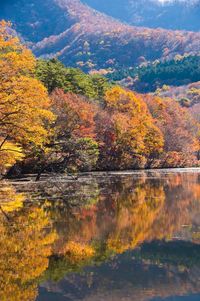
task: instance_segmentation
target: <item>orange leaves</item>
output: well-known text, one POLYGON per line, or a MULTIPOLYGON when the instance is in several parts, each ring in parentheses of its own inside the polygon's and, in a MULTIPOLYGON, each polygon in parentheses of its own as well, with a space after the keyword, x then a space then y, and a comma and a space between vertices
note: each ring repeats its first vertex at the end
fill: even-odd
MULTIPOLYGON (((48 164, 52 160, 56 169, 60 163, 65 171, 70 165, 73 170, 75 165, 79 168, 86 168, 90 170, 95 167, 98 159, 98 168, 105 169, 118 169, 133 168, 149 166, 149 161, 157 160, 163 149, 167 152, 184 153, 193 153, 199 150, 199 141, 196 133, 198 127, 184 109, 180 108, 173 100, 163 100, 157 97, 142 96, 118 86, 114 87, 109 90, 103 79, 95 78, 91 81, 85 80, 85 76, 73 70, 74 80, 69 81, 65 78, 70 75, 64 72, 63 66, 58 63, 51 69, 52 75, 57 67, 62 69, 60 81, 58 72, 54 79, 51 91, 55 86, 64 87, 67 82, 72 86, 72 90, 87 95, 94 101, 96 94, 100 102, 96 104, 82 96, 71 93, 65 93, 60 89, 54 90, 49 101, 46 89, 38 80, 34 78, 35 59, 29 50, 20 44, 19 40, 13 36, 10 24, 3 21, 0 25, 0 152, 0 169, 3 173, 15 162, 22 160, 23 156, 31 153, 36 159, 40 158, 40 165, 48 164), (103 95, 107 90, 103 100, 103 95)), ((39 72, 47 72, 43 66, 39 72)))
POLYGON ((55 231, 48 232, 46 229, 52 225, 43 209, 33 207, 29 208, 22 208, 23 196, 18 195, 13 191, 11 186, 4 189, 4 196, 10 201, 11 194, 13 194, 12 203, 2 207, 12 218, 12 224, 8 223, 2 215, 0 217, 0 263, 1 267, 0 274, 1 281, 0 286, 0 299, 3 300, 16 301, 27 300, 34 301, 37 295, 37 282, 48 266, 49 261, 48 257, 52 254, 52 245, 57 237, 55 231))
POLYGON ((146 162, 142 159, 162 151, 163 142, 163 138, 160 130, 156 127, 152 118, 148 111, 147 107, 141 97, 130 91, 127 91, 119 87, 114 87, 106 92, 104 103, 106 108, 96 105, 79 96, 69 93, 65 94, 62 90, 57 89, 51 94, 53 112, 57 115, 56 125, 55 129, 58 137, 64 141, 67 138, 91 138, 96 140, 100 149, 100 154, 99 165, 103 168, 109 169, 133 168, 135 167, 135 160, 141 162, 146 162))
POLYGON ((4 172, 5 169, 9 168, 13 165, 18 161, 22 160, 24 157, 23 151, 22 148, 17 145, 10 142, 7 142, 3 143, 3 142, 0 138, 0 144, 2 144, 1 148, 0 149, 0 174, 4 172))
POLYGON ((13 50, 17 50, 19 43, 19 39, 13 36, 9 31, 9 30, 11 27, 11 23, 3 20, 1 21, 0 22, 0 48, 1 52, 3 49, 5 54, 6 53, 5 48, 11 47, 15 49, 13 50))
POLYGON ((112 110, 117 110, 123 113, 127 113, 133 116, 138 113, 139 113, 143 110, 146 110, 146 106, 144 102, 132 92, 124 89, 118 86, 115 87, 106 92, 105 98, 108 109, 109 108, 112 110))
POLYGON ((92 258, 95 254, 95 249, 90 246, 86 244, 82 244, 77 242, 70 241, 62 248, 64 249, 60 250, 59 254, 61 254, 65 256, 67 256, 70 261, 70 263, 74 264, 80 262, 84 262, 92 258))
POLYGON ((20 153, 24 152, 24 148, 28 149, 28 146, 35 145, 41 146, 46 140, 48 135, 47 129, 45 128, 47 123, 53 121, 54 117, 52 113, 48 110, 50 105, 46 89, 44 87, 39 81, 33 78, 33 74, 35 65, 35 59, 30 51, 20 44, 19 40, 10 33, 11 28, 9 28, 10 24, 3 21, 0 24, 0 63, 1 67, 0 72, 0 150, 3 154, 0 162, 1 168, 9 166, 13 162, 22 158, 19 154, 18 147, 22 146, 20 153), (7 152, 5 146, 6 142, 12 144, 12 150, 7 152))
POLYGON ((2 186, 1 184, 0 193, 0 205, 3 210, 6 214, 9 213, 17 211, 23 208, 23 203, 25 200, 25 195, 21 193, 20 194, 16 192, 16 188, 15 190, 13 186, 7 185, 4 182, 2 186))
POLYGON ((33 73, 36 63, 36 62, 33 55, 30 50, 29 50, 24 46, 22 45, 17 37, 15 37, 13 31, 12 33, 10 26, 12 25, 8 22, 2 21, 0 23, 0 56, 1 68, 0 72, 1 78, 7 78, 2 75, 16 76, 17 73, 27 75, 33 73))
POLYGON ((67 131, 70 131, 73 136, 81 138, 87 138, 85 137, 95 138, 95 123, 94 119, 96 108, 93 104, 86 101, 83 97, 76 95, 72 93, 65 93, 60 89, 56 89, 51 95, 53 110, 58 117, 57 121, 59 126, 67 129, 67 131))
POLYGON ((146 100, 151 113, 156 120, 156 124, 161 130, 164 136, 165 140, 165 151, 186 152, 194 152, 198 150, 197 141, 198 124, 194 121, 188 111, 180 106, 177 102, 172 99, 168 98, 162 99, 158 97, 146 97, 146 100))
POLYGON ((115 143, 115 149, 117 148, 118 152, 117 157, 119 155, 120 165, 124 167, 129 168, 132 166, 134 158, 138 156, 148 156, 155 153, 159 153, 162 149, 163 143, 163 138, 161 133, 154 123, 154 121, 149 113, 146 105, 140 96, 130 91, 122 89, 121 87, 114 87, 106 93, 105 100, 106 104, 106 108, 110 115, 110 117, 113 123, 113 129, 116 138, 115 143))

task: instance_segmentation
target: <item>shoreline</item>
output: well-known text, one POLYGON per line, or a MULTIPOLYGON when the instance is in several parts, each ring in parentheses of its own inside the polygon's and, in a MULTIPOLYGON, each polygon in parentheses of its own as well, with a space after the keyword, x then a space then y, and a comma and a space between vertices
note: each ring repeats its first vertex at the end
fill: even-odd
POLYGON ((60 182, 58 181, 71 182, 85 180, 93 178, 103 177, 124 176, 130 176, 146 174, 146 175, 155 174, 153 175, 160 174, 169 174, 182 173, 180 174, 187 173, 200 173, 200 167, 188 167, 186 168, 174 168, 152 169, 145 169, 129 170, 117 171, 119 170, 113 171, 101 171, 81 172, 73 175, 69 175, 60 173, 44 173, 39 181, 36 181, 36 178, 37 174, 24 174, 23 176, 10 178, 4 178, 0 179, 0 184, 7 183, 13 184, 26 183, 40 183, 50 181, 60 182))

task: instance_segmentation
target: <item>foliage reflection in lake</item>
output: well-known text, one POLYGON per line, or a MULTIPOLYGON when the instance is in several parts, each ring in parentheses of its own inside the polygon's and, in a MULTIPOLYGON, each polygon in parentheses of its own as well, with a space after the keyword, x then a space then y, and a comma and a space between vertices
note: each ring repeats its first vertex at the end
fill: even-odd
POLYGON ((31 182, 22 182, 14 183, 2 182, 0 190, 0 301, 14 301, 83 300, 87 301, 114 300, 160 300, 172 296, 183 296, 190 298, 185 300, 195 300, 200 297, 199 279, 200 273, 200 172, 166 172, 143 172, 132 174, 98 174, 83 176, 79 180, 57 179, 47 179, 39 183, 31 182))

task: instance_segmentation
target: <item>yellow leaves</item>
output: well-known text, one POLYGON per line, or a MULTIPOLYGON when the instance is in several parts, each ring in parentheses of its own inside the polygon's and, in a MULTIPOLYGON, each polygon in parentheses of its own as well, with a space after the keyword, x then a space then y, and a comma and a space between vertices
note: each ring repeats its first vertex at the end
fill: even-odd
POLYGON ((11 27, 11 22, 3 20, 1 20, 0 23, 0 34, 1 32, 1 31, 5 29, 6 25, 7 26, 11 27))
POLYGON ((24 194, 20 193, 21 194, 17 194, 14 188, 11 186, 4 183, 5 184, 1 185, 0 192, 0 205, 4 212, 8 213, 14 211, 21 209, 23 207, 23 203, 25 199, 25 198, 24 194))
POLYGON ((11 23, 4 20, 3 20, 1 21, 0 22, 0 50, 4 50, 5 46, 8 47, 14 46, 16 50, 16 48, 19 42, 19 40, 15 37, 9 33, 8 29, 11 28, 11 23))
POLYGON ((115 253, 117 254, 121 254, 125 252, 128 248, 127 246, 124 246, 124 242, 117 238, 111 239, 113 238, 109 238, 107 241, 107 246, 108 250, 110 250, 115 253))
POLYGON ((125 200, 122 193, 121 199, 118 200, 118 204, 129 204, 129 206, 122 205, 119 209, 117 214, 116 223, 113 232, 111 232, 107 241, 107 245, 108 249, 117 253, 123 253, 129 249, 133 249, 142 243, 147 239, 151 239, 153 234, 152 233, 153 226, 165 204, 165 195, 163 187, 158 187, 154 188, 147 184, 146 183, 145 188, 141 185, 135 186, 134 192, 130 193, 128 198, 125 200))
POLYGON ((110 111, 112 118, 115 124, 115 128, 117 135, 118 141, 118 145, 121 146, 121 151, 123 151, 123 160, 132 156, 135 154, 141 155, 142 153, 146 156, 151 154, 154 152, 161 152, 164 144, 163 137, 161 132, 156 126, 153 119, 150 114, 145 103, 142 98, 138 95, 130 91, 122 89, 121 87, 114 87, 106 93, 105 99, 107 107, 110 111), (129 150, 127 153, 127 148, 129 150))
POLYGON ((44 122, 53 121, 54 117, 53 113, 47 110, 49 106, 49 100, 45 89, 42 84, 35 79, 30 78, 23 76, 16 78, 11 78, 9 83, 2 84, 0 90, 0 97, 3 96, 3 98, 0 98, 0 124, 3 131, 13 138, 17 142, 23 143, 30 142, 37 144, 42 144, 46 138, 47 132, 44 126, 44 122), (11 90, 11 93, 8 91, 11 90))
POLYGON ((6 69, 7 73, 7 74, 12 75, 19 73, 27 74, 28 75, 34 72, 34 69, 36 65, 36 63, 35 59, 32 54, 31 51, 25 48, 22 48, 20 52, 10 51, 3 53, 2 54, 0 50, 0 59, 2 68, 0 73, 5 72, 4 68, 6 69))
MULTIPOLYGON (((1 219, 0 228, 0 280, 1 278, 0 287, 0 300, 7 301, 18 301, 25 300, 34 301, 37 295, 37 280, 48 267, 48 258, 52 252, 52 245, 57 237, 53 230, 50 234, 46 229, 51 225, 44 211, 39 208, 23 208, 18 212, 13 210, 10 214, 12 218, 12 223, 9 223, 7 220, 1 219)), ((6 199, 11 199, 17 203, 22 196, 15 194, 14 190, 8 187, 8 188, 4 190, 4 195, 6 199)))
POLYGON ((144 102, 137 96, 132 92, 124 89, 118 86, 117 86, 107 91, 105 97, 106 103, 109 108, 116 109, 122 112, 122 113, 126 113, 130 114, 134 116, 136 112, 137 113, 140 113, 142 109, 146 111, 146 106, 144 102))
POLYGON ((76 263, 78 262, 85 261, 89 259, 95 255, 95 251, 93 247, 89 245, 79 243, 71 241, 64 246, 64 249, 60 252, 63 254, 67 255, 68 258, 70 258, 70 262, 76 263))
POLYGON ((24 149, 27 151, 30 146, 42 146, 48 139, 48 129, 47 125, 54 120, 54 115, 49 111, 50 103, 47 92, 43 85, 36 79, 33 76, 36 63, 33 53, 20 44, 19 40, 10 34, 10 24, 3 21, 0 24, 0 88, 0 134, 1 140, 11 144, 9 149, 4 142, 4 147, 3 149, 0 143, 0 150, 1 154, 0 163, 1 169, 12 166, 17 160, 21 160, 23 158, 22 154, 24 149), (21 148, 17 147, 21 144, 21 148))
POLYGON ((162 134, 162 133, 159 128, 158 128, 153 124, 152 124, 148 126, 148 132, 145 138, 145 144, 146 146, 145 151, 146 155, 149 155, 155 151, 156 151, 159 153, 161 153, 163 150, 164 142, 164 138, 162 134))
POLYGON ((33 73, 34 69, 36 65, 36 62, 34 57, 30 50, 26 49, 26 47, 22 45, 17 37, 15 37, 13 33, 10 33, 11 29, 11 25, 9 22, 1 21, 0 24, 0 63, 1 67, 0 71, 0 75, 6 74, 11 76, 12 73, 12 75, 23 72, 23 74, 33 73))
MULTIPOLYGON (((10 167, 18 161, 22 160, 24 158, 24 154, 23 153, 22 148, 13 143, 9 142, 5 142, 1 148, 0 149, 0 173, 5 169, 3 168, 8 168, 10 167)), ((0 140, 0 145, 1 143, 1 138, 0 140)))

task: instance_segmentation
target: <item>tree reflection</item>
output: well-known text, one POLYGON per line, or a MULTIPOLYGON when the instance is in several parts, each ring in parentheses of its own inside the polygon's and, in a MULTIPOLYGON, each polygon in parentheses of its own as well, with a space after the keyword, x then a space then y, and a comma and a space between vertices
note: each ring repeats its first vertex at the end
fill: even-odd
POLYGON ((153 180, 145 176, 137 180, 129 178, 124 181, 118 179, 106 183, 103 192, 100 188, 98 198, 95 203, 89 206, 82 205, 68 209, 65 214, 55 221, 59 235, 59 239, 55 247, 56 254, 60 249, 64 249, 64 245, 70 241, 74 241, 91 244, 100 242, 107 246, 107 248, 116 253, 121 253, 129 249, 133 249, 144 242, 159 239, 172 239, 175 234, 183 229, 182 225, 188 225, 189 229, 196 213, 200 211, 200 185, 196 174, 188 186, 188 179, 182 175, 177 175, 164 180, 157 178, 153 180))
POLYGON ((48 232, 47 229, 50 225, 49 220, 43 209, 32 206, 26 207, 22 207, 24 199, 21 194, 17 194, 11 186, 1 188, 1 200, 4 210, 10 219, 8 220, 3 213, 0 216, 0 294, 0 300, 5 301, 18 301, 27 300, 31 301, 36 299, 37 293, 37 285, 38 279, 47 268, 48 266, 48 258, 51 254, 51 245, 55 240, 56 236, 55 232, 48 232), (7 199, 7 204, 4 203, 7 199))
POLYGON ((4 215, 5 214, 9 212, 15 211, 22 208, 23 207, 24 195, 21 193, 16 194, 16 192, 14 188, 10 185, 8 185, 4 184, 0 189, 0 203, 1 211, 4 215))
MULTIPOLYGON (((196 175, 190 179, 189 183, 186 175, 174 175, 163 180, 158 177, 154 180, 150 179, 145 175, 137 179, 128 178, 124 179, 114 179, 107 181, 102 190, 100 182, 99 187, 99 195, 95 202, 89 206, 84 205, 73 207, 68 206, 64 215, 62 214, 55 221, 56 229, 59 235, 58 239, 54 245, 54 254, 59 254, 59 257, 51 258, 52 266, 56 267, 56 261, 60 269, 62 277, 64 273, 63 267, 65 266, 65 273, 76 272, 87 265, 99 264, 114 255, 139 247, 142 243, 154 240, 171 240, 182 231, 183 239, 188 239, 188 234, 197 238, 199 236, 193 234, 192 225, 194 226, 194 216, 200 212, 200 186, 198 176, 196 175), (78 248, 81 250, 90 250, 90 252, 85 251, 82 256, 77 256, 75 262, 71 260, 76 254, 78 248), (182 230, 187 231, 185 238, 182 230)), ((55 279, 59 279, 59 271, 56 269, 56 276, 51 276, 55 279)), ((66 204, 62 201, 59 206, 66 204)), ((51 210, 51 205, 47 210, 51 210)), ((52 275, 54 274, 51 268, 52 275)))
MULTIPOLYGON (((2 185, 0 192, 0 204, 3 212, 0 216, 0 300, 21 300, 35 300, 37 295, 37 286, 39 282, 51 279, 57 281, 68 274, 79 272, 86 266, 97 266, 119 254, 137 249, 137 258, 142 261, 151 260, 153 264, 163 263, 168 256, 168 250, 163 247, 161 255, 156 247, 153 252, 155 256, 149 251, 145 253, 141 246, 154 240, 171 241, 177 236, 184 241, 190 240, 192 249, 193 243, 199 243, 199 239, 200 181, 198 174, 180 174, 168 175, 163 178, 159 175, 155 177, 144 173, 137 177, 111 177, 104 181, 98 177, 86 182, 52 184, 34 187, 33 193, 17 193, 11 185, 2 185)), ((179 265, 181 261, 177 261, 179 250, 172 257, 172 265, 179 265)), ((191 256, 198 265, 199 261, 195 261, 198 256, 191 256)), ((183 262, 187 262, 186 257, 183 262)))

